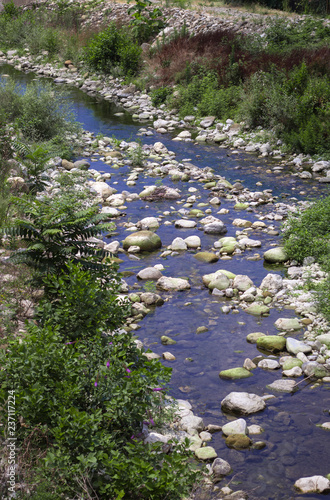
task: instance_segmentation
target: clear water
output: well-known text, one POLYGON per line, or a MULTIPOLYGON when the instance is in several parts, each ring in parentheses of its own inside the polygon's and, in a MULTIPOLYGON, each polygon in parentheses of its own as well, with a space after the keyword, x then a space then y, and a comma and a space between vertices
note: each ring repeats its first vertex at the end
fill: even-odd
MULTIPOLYGON (((246 260, 254 251, 246 252, 229 260, 211 264, 200 263, 188 252, 161 260, 158 252, 147 255, 136 261, 124 255, 120 270, 137 272, 148 266, 163 262, 166 276, 189 277, 191 291, 163 294, 170 300, 143 319, 137 332, 138 337, 155 352, 161 354, 167 350, 176 356, 176 362, 163 362, 172 368, 171 395, 177 398, 189 399, 196 414, 203 416, 205 424, 224 424, 228 419, 222 414, 220 402, 230 391, 247 391, 262 395, 268 393, 266 385, 281 377, 280 372, 255 369, 252 377, 234 382, 221 380, 218 375, 220 370, 243 365, 245 357, 253 358, 259 354, 256 346, 246 342, 246 334, 256 331, 272 334, 276 332, 273 325, 277 318, 293 316, 293 311, 272 309, 268 318, 256 318, 241 311, 237 314, 223 314, 220 307, 226 303, 226 299, 215 298, 202 286, 202 276, 222 267, 238 274, 247 274, 257 286, 268 272, 285 273, 281 268, 265 268, 262 259, 258 261, 246 260), (165 347, 160 344, 160 337, 165 334, 175 339, 178 344, 165 347), (200 326, 206 326, 209 331, 197 335, 195 330, 200 326)), ((314 389, 308 381, 303 381, 295 394, 280 394, 268 403, 265 411, 247 418, 248 425, 260 424, 266 432, 252 439, 265 441, 267 445, 263 450, 236 451, 228 449, 221 433, 214 434, 212 442, 219 456, 231 464, 234 474, 221 482, 221 486, 232 480, 230 486, 234 489, 244 489, 252 499, 295 499, 301 496, 294 491, 293 484, 298 478, 318 474, 325 475, 330 472, 329 449, 329 433, 315 426, 329 419, 329 385, 324 384, 314 389)), ((231 181, 239 179, 252 190, 273 189, 274 194, 301 198, 300 191, 321 195, 327 192, 327 187, 293 177, 289 170, 278 176, 265 173, 274 164, 243 153, 236 155, 214 146, 195 146, 191 143, 171 142, 171 135, 155 135, 142 138, 144 143, 162 142, 177 155, 177 159, 190 158, 192 163, 200 167, 210 166, 231 181), (263 183, 261 188, 254 186, 259 180, 263 183)), ((71 88, 68 95, 78 119, 86 130, 133 141, 142 125, 133 122, 129 114, 119 117, 113 116, 119 109, 108 101, 104 101, 71 88)), ((137 200, 127 204, 126 216, 117 220, 117 234, 114 239, 122 240, 129 234, 122 225, 129 219, 134 222, 147 216, 160 216, 166 209, 172 213, 162 221, 181 218, 177 212, 182 206, 172 202, 147 203, 137 200)), ((125 181, 130 171, 129 166, 115 170, 99 161, 92 163, 92 167, 112 174, 111 183, 117 181, 118 192, 124 189, 133 192, 140 192, 145 184, 154 184, 155 178, 149 179, 140 174, 136 186, 128 188, 125 181)), ((196 229, 190 230, 179 229, 162 224, 157 232, 164 246, 169 245, 175 237, 195 234, 201 237, 203 250, 209 250, 217 238, 205 235, 196 229)), ((230 208, 229 214, 220 216, 228 228, 228 235, 235 235, 236 228, 232 224, 233 218, 240 217, 256 220, 259 214, 271 210, 266 207, 259 207, 252 213, 234 212, 232 202, 224 200, 220 208, 230 208)), ((197 187, 202 197, 199 202, 207 201, 208 192, 197 182, 173 183, 166 177, 162 183, 182 189, 182 199, 190 186, 197 187)), ((250 237, 262 240, 261 254, 273 243, 279 243, 279 237, 257 232, 250 237)), ((23 85, 35 76, 18 72, 4 65, 0 72, 10 74, 23 85)), ((144 286, 132 276, 125 279, 138 290, 144 286)), ((314 494, 303 497, 317 499, 324 496, 314 494)), ((211 211, 216 215, 218 208, 211 211)))

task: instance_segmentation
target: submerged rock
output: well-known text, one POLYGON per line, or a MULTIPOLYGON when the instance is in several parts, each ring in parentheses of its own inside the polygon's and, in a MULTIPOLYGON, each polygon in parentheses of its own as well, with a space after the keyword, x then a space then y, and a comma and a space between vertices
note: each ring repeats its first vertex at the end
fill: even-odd
POLYGON ((244 449, 249 448, 252 444, 252 443, 251 439, 247 436, 243 434, 234 434, 229 436, 228 436, 225 441, 227 446, 230 448, 239 449, 244 449))
POLYGON ((189 283, 188 280, 187 280, 180 278, 164 277, 163 275, 157 282, 156 286, 160 289, 166 291, 180 291, 187 290, 191 288, 189 283))
POLYGON ((238 367, 236 368, 235 368, 224 370, 219 373, 219 377, 225 379, 241 379, 251 377, 253 374, 248 370, 242 367, 238 367))
POLYGON ((330 481, 326 478, 322 476, 315 475, 310 477, 301 478, 296 481, 294 485, 296 489, 303 493, 322 493, 330 489, 330 481))

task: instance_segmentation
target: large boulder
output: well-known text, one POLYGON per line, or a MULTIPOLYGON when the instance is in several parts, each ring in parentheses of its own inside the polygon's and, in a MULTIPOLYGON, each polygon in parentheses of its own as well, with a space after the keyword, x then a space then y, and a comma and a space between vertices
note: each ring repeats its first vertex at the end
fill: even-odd
POLYGON ((281 276, 276 274, 272 274, 270 273, 263 279, 261 285, 260 284, 260 289, 272 295, 275 295, 283 286, 283 280, 281 276))
POLYGON ((148 252, 156 250, 161 247, 162 244, 159 236, 151 231, 145 230, 141 231, 135 232, 126 237, 123 243, 123 249, 127 249, 132 246, 138 246, 140 249, 140 251, 148 251, 148 252))
POLYGON ((164 291, 181 291, 190 289, 190 285, 188 281, 184 279, 180 278, 164 277, 163 275, 157 282, 157 288, 164 291))
POLYGON ((294 485, 296 489, 303 493, 322 493, 330 489, 330 481, 326 478, 322 476, 315 475, 315 476, 301 478, 296 481, 294 485))
POLYGON ((303 342, 293 338, 289 337, 286 340, 286 348, 288 352, 296 355, 300 352, 307 353, 311 352, 312 350, 311 346, 308 345, 303 342))
POLYGON ((264 350, 272 352, 279 352, 285 349, 286 345, 286 340, 284 337, 275 335, 268 335, 260 337, 257 340, 257 347, 264 350))
POLYGON ((274 264, 286 262, 288 259, 288 257, 284 249, 284 247, 276 247, 266 251, 263 256, 265 261, 274 264))
POLYGON ((251 393, 243 392, 230 392, 221 402, 221 407, 224 412, 236 414, 247 415, 255 413, 261 411, 265 409, 266 405, 265 401, 259 396, 255 394, 251 393))

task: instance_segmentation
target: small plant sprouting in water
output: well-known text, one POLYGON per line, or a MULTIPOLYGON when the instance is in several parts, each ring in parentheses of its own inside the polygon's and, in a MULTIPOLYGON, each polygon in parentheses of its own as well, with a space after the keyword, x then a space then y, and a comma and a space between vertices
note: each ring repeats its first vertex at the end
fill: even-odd
POLYGON ((146 281, 143 286, 143 288, 146 292, 150 292, 155 293, 156 291, 156 285, 154 281, 146 281))
POLYGON ((127 152, 128 157, 134 166, 140 166, 140 167, 144 166, 144 162, 146 155, 144 151, 142 146, 142 142, 139 140, 135 141, 137 142, 136 146, 131 147, 127 152))

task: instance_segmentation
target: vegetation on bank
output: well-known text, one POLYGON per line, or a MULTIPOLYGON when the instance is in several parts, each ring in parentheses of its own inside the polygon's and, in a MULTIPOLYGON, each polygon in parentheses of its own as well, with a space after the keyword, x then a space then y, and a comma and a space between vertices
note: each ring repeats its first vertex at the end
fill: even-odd
MULTIPOLYGON (((38 96, 51 88, 33 84, 34 99, 39 103, 37 107, 24 107, 25 99, 32 99, 29 90, 23 95, 9 83, 0 89, 0 103, 6 103, 2 91, 13 97, 13 108, 2 110, 7 113, 0 134, 0 190, 1 194, 0 223, 3 247, 10 259, 2 263, 1 273, 6 275, 1 291, 0 364, 0 415, 2 423, 8 421, 8 405, 15 401, 14 425, 2 425, 0 439, 2 444, 0 494, 7 497, 10 487, 7 471, 9 449, 5 445, 14 428, 16 450, 15 491, 17 498, 37 500, 73 498, 177 500, 190 492, 197 478, 197 470, 189 463, 188 441, 180 444, 174 440, 165 446, 161 443, 143 444, 144 429, 161 429, 173 418, 174 407, 166 395, 171 370, 156 360, 148 361, 143 351, 138 348, 126 324, 130 309, 129 300, 119 296, 122 281, 110 256, 98 250, 90 238, 113 229, 98 213, 99 207, 89 189, 84 187, 88 174, 84 172, 57 174, 56 179, 56 194, 39 196, 47 177, 49 156, 43 143, 29 143, 36 139, 50 139, 39 134, 40 123, 45 119, 48 99, 38 101, 38 96), (15 186, 8 181, 10 175, 23 176, 26 183, 15 186), (35 176, 37 159, 39 164, 37 184, 35 176), (31 121, 25 109, 31 109, 31 121)), ((66 108, 57 107, 55 122, 64 138, 76 125, 71 121, 66 123, 66 108)), ((55 105, 51 101, 49 111, 55 105)))
MULTIPOLYGON (((141 42, 150 42, 165 26, 161 9, 150 6, 150 0, 136 0, 135 4, 127 10, 131 20, 128 26, 81 27, 88 7, 60 1, 52 11, 42 7, 23 11, 9 2, 0 16, 0 48, 6 49, 15 48, 23 52, 26 48, 35 55, 46 51, 48 58, 54 62, 69 59, 79 67, 85 67, 91 71, 125 77, 127 81, 134 82, 141 90, 156 87, 152 94, 154 106, 164 104, 177 109, 181 117, 192 115, 199 117, 211 115, 224 122, 228 117, 244 123, 247 131, 260 127, 270 129, 276 139, 280 139, 287 149, 299 153, 330 156, 330 26, 323 23, 321 18, 309 18, 292 23, 284 19, 271 20, 262 37, 258 35, 242 36, 229 29, 194 36, 184 26, 181 32, 174 32, 169 39, 163 36, 149 52, 142 54, 141 42)), ((299 2, 295 2, 291 9, 300 11, 299 2)))
POLYGON ((317 293, 319 310, 329 322, 330 320, 330 195, 323 199, 312 202, 310 206, 306 209, 295 212, 289 217, 284 226, 284 241, 285 249, 289 258, 296 261, 297 263, 302 264, 305 258, 310 257, 314 258, 328 274, 326 279, 319 285, 315 287, 311 281, 310 286, 315 289, 317 293))

